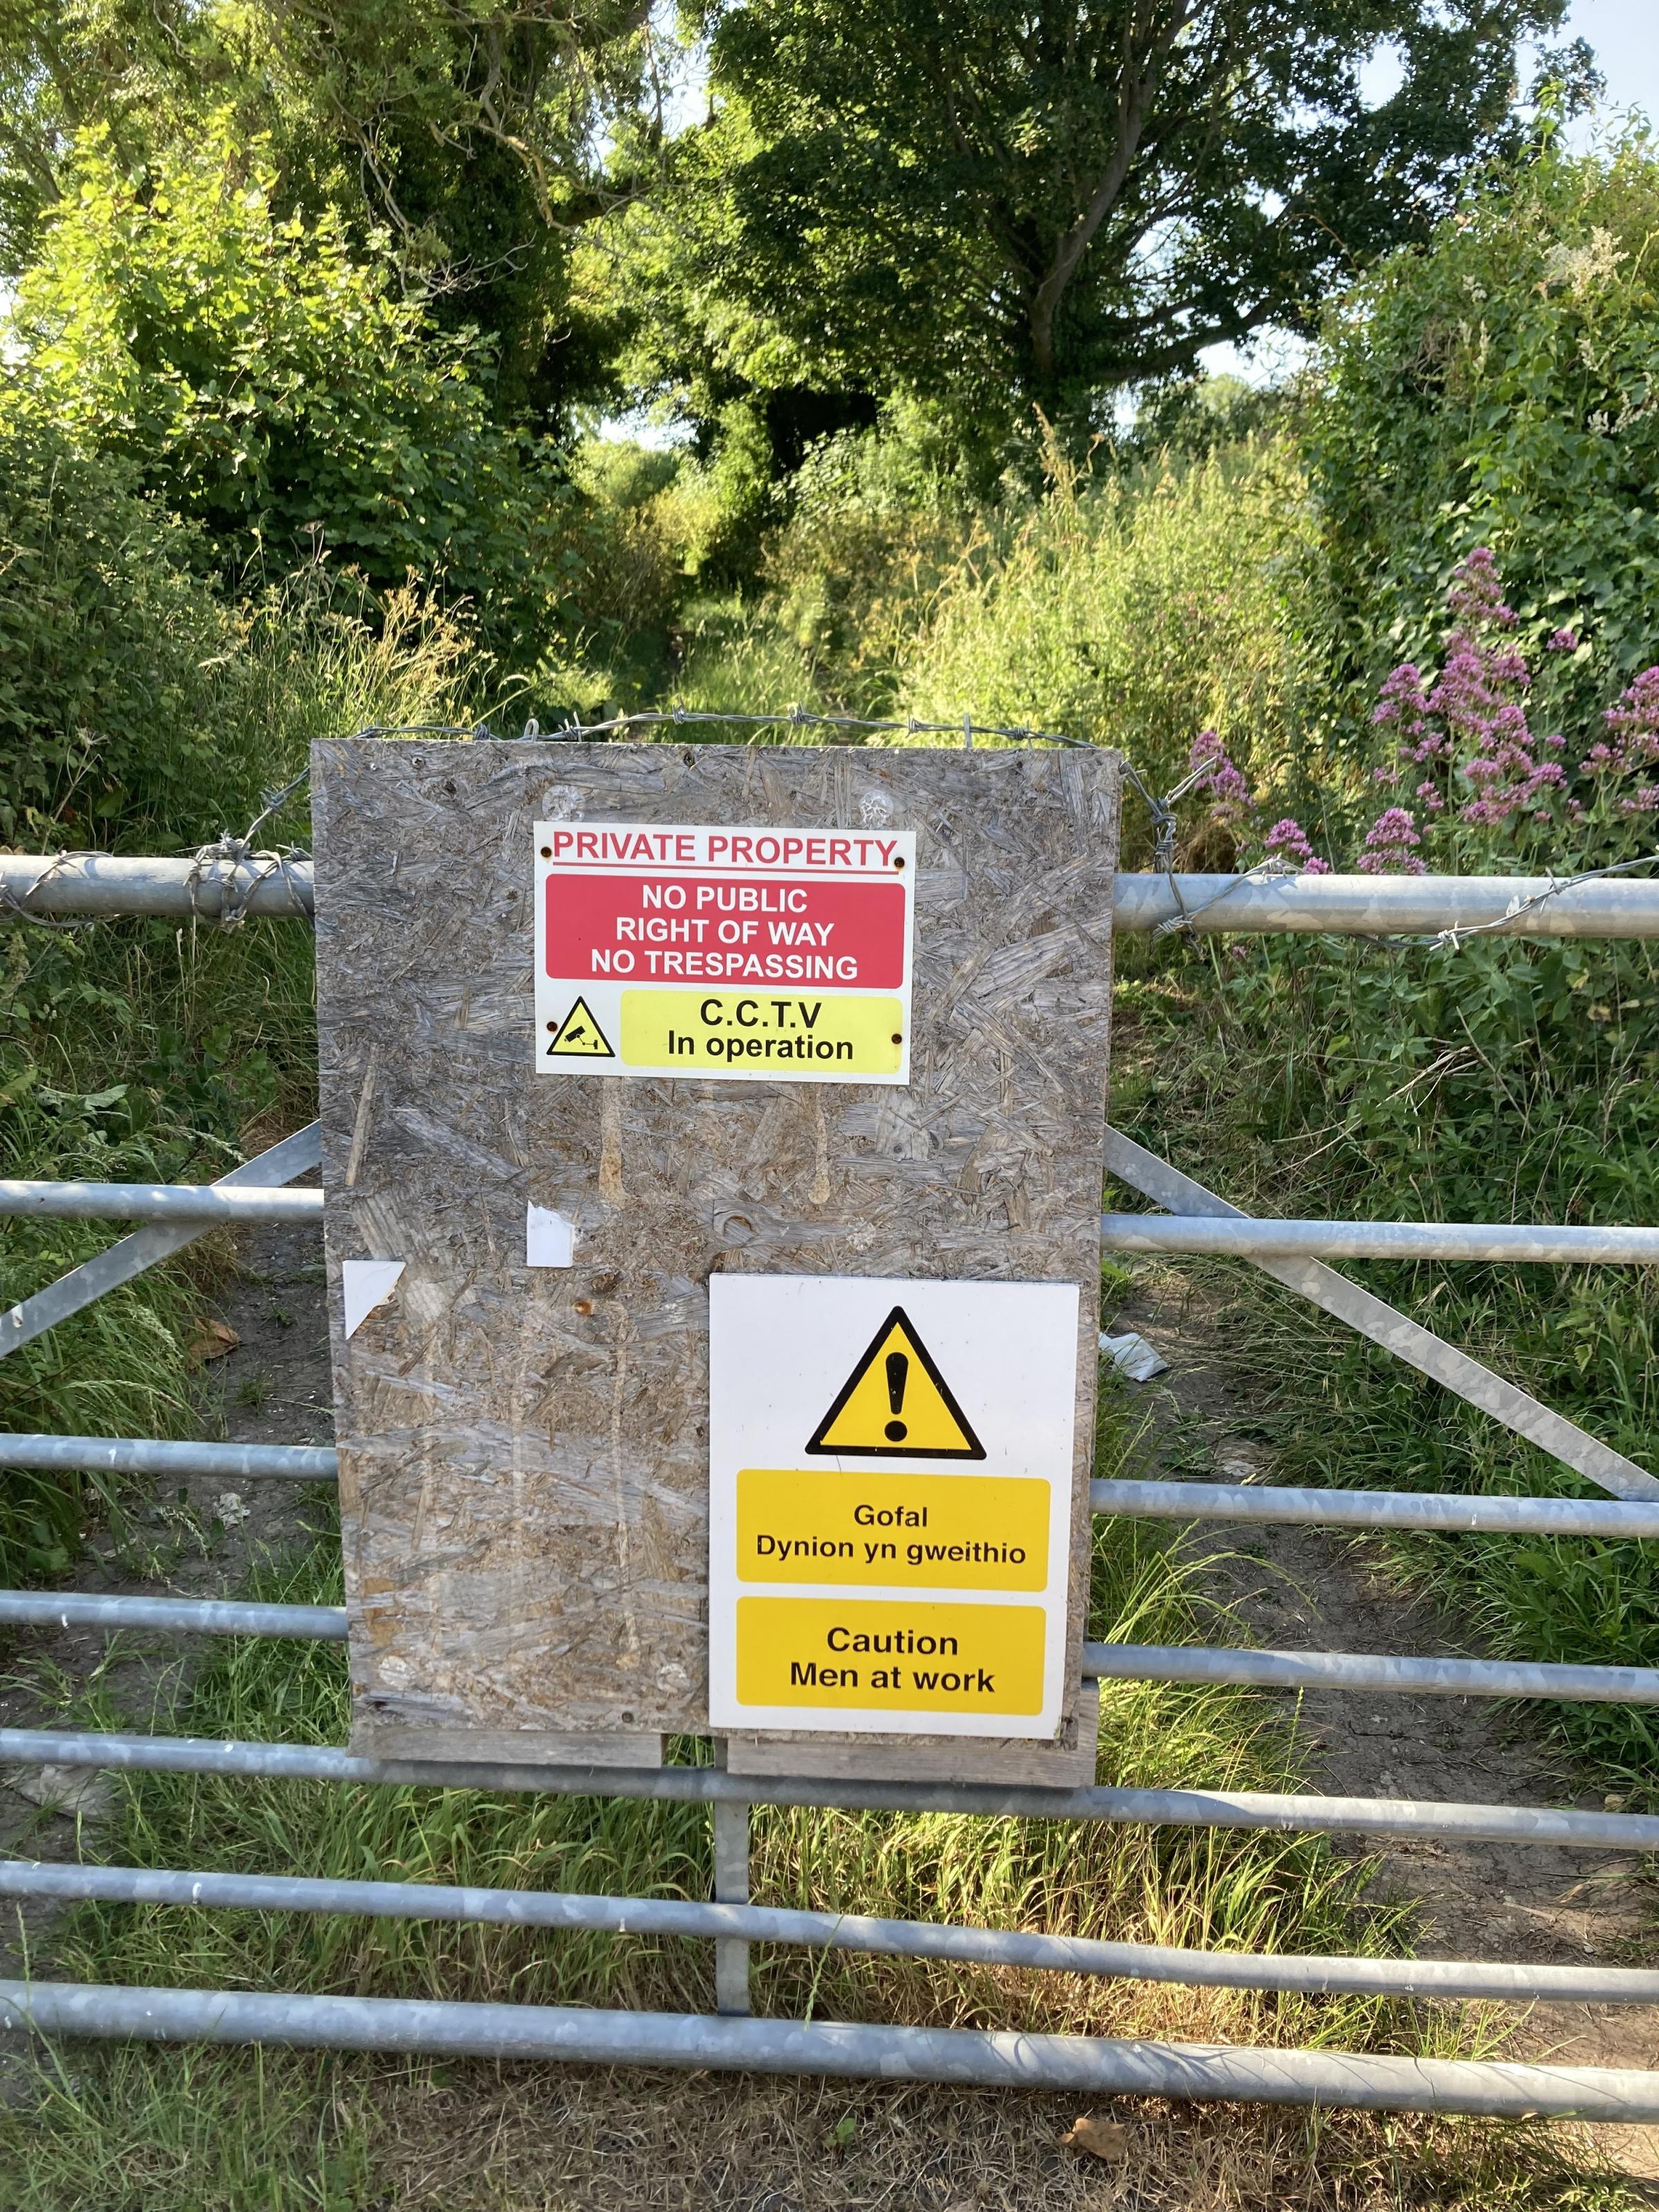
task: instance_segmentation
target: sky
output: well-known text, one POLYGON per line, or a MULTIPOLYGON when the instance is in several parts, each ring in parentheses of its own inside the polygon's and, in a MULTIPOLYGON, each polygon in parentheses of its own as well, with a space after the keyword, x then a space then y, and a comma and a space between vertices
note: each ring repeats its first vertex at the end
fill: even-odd
POLYGON ((1583 36, 1595 52, 1607 82, 1609 104, 1615 107, 1641 106, 1656 123, 1659 123, 1659 9, 1653 0, 1575 0, 1565 23, 1563 36, 1583 36))
MULTIPOLYGON (((1659 126, 1659 0, 1574 0, 1556 40, 1583 37, 1594 50, 1607 86, 1604 104, 1597 114, 1577 118, 1565 136, 1574 147, 1587 147, 1608 116, 1632 108, 1641 109, 1659 126)), ((1273 382, 1287 374, 1307 352, 1304 345, 1282 333, 1268 331, 1247 349, 1227 345, 1209 348, 1201 357, 1212 373, 1237 374, 1255 385, 1273 382)), ((1376 96, 1387 95, 1390 72, 1385 59, 1372 65, 1376 96)))

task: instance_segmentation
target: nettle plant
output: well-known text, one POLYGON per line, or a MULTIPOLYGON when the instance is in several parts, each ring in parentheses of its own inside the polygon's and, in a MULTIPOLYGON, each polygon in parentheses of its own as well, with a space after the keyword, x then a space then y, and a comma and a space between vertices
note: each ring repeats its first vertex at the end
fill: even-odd
MULTIPOLYGON (((1371 775, 1379 790, 1400 793, 1371 822, 1352 865, 1361 872, 1424 874, 1432 864, 1451 873, 1547 862, 1559 869, 1589 869, 1636 858, 1659 846, 1659 665, 1643 671, 1602 716, 1604 734, 1579 750, 1560 731, 1534 726, 1548 720, 1552 665, 1535 671, 1517 635, 1521 618, 1506 601, 1493 552, 1480 546, 1458 565, 1447 593, 1450 625, 1438 672, 1404 662, 1385 678, 1371 720, 1391 750, 1371 775)), ((1246 866, 1276 860, 1322 872, 1301 825, 1287 817, 1263 831, 1266 811, 1212 731, 1195 739, 1191 757, 1213 823, 1229 833, 1246 866)), ((1577 628, 1556 628, 1542 643, 1558 669, 1578 661, 1591 650, 1577 628)))

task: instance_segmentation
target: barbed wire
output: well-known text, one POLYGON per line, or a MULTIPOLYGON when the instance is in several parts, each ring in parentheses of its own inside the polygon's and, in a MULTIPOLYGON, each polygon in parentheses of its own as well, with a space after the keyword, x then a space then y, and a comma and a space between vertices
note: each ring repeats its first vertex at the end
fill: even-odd
MULTIPOLYGON (((521 740, 550 742, 608 741, 636 728, 716 725, 750 727, 816 727, 922 735, 951 734, 971 750, 976 736, 1087 748, 1087 741, 1030 728, 975 724, 969 715, 957 724, 819 714, 794 705, 787 710, 744 714, 680 708, 627 714, 592 724, 574 720, 544 732, 533 715, 525 723, 521 740)), ((294 861, 310 857, 301 848, 289 846, 279 851, 257 850, 252 842, 257 832, 309 782, 308 767, 278 790, 264 794, 261 811, 240 836, 227 832, 196 849, 186 880, 193 918, 210 918, 222 932, 235 930, 248 918, 250 902, 261 884, 278 876, 293 885, 289 872, 294 861), (219 909, 212 914, 202 904, 201 890, 210 884, 220 889, 219 909)), ((487 722, 465 726, 432 723, 367 726, 350 733, 351 738, 442 737, 488 740, 495 735, 487 722)))
POLYGON ((33 910, 27 903, 58 871, 74 861, 106 857, 90 851, 65 850, 50 857, 20 896, 0 883, 0 911, 42 929, 58 932, 72 932, 90 927, 103 917, 95 915, 64 916, 42 915, 33 910))
POLYGON ((1095 750, 1091 741, 1027 726, 995 726, 975 722, 969 715, 951 722, 925 721, 910 715, 900 720, 817 713, 796 705, 787 709, 745 713, 676 708, 625 714, 599 723, 569 722, 544 732, 532 720, 524 733, 553 742, 607 738, 617 732, 640 727, 703 726, 816 727, 920 735, 950 735, 962 738, 964 750, 972 750, 976 737, 1000 738, 1019 744, 1042 744, 1095 750))
MULTIPOLYGON (((950 736, 971 750, 977 737, 1095 751, 1093 741, 1030 726, 977 724, 968 713, 957 722, 822 714, 795 705, 782 710, 735 711, 675 708, 631 712, 590 723, 574 718, 544 731, 533 714, 524 723, 520 740, 555 743, 613 740, 634 730, 708 726, 833 730, 910 736, 950 736)), ((297 908, 301 902, 293 865, 311 857, 306 848, 290 844, 277 849, 256 848, 252 840, 310 781, 308 765, 282 787, 262 794, 261 809, 240 836, 227 831, 195 849, 185 880, 193 920, 211 919, 222 931, 233 932, 249 918, 250 902, 262 884, 276 878, 288 884, 297 908), (220 891, 216 912, 204 907, 200 893, 210 884, 220 891)), ((1152 873, 1163 875, 1176 912, 1154 927, 1154 939, 1193 930, 1200 918, 1250 883, 1293 878, 1301 872, 1294 862, 1273 854, 1232 876, 1200 905, 1188 907, 1176 869, 1177 805, 1213 771, 1206 762, 1163 794, 1155 793, 1127 756, 1118 755, 1123 779, 1146 807, 1152 832, 1152 873)), ((1558 878, 1549 870, 1542 890, 1512 900, 1502 916, 1429 934, 1400 933, 1395 941, 1458 951, 1472 938, 1506 932, 1523 915, 1586 884, 1659 864, 1659 852, 1558 878)), ((45 929, 73 931, 90 927, 104 917, 43 915, 29 903, 56 873, 73 863, 109 857, 87 850, 67 850, 50 856, 21 896, 0 883, 0 911, 45 929)), ((434 737, 488 741, 497 736, 486 720, 466 726, 437 722, 368 725, 349 733, 349 739, 434 737)))
POLYGON ((1486 922, 1462 927, 1454 925, 1428 938, 1410 940, 1458 951, 1468 939, 1487 933, 1502 933, 1518 917, 1543 905, 1554 897, 1592 882, 1659 863, 1659 851, 1626 860, 1585 871, 1559 879, 1547 868, 1548 880, 1545 889, 1527 897, 1512 899, 1503 915, 1486 922))

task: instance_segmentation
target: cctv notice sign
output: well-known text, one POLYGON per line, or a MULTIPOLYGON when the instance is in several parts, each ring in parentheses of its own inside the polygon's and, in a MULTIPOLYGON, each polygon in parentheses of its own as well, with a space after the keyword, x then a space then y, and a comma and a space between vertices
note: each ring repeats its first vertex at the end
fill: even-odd
POLYGON ((718 1274, 710 1279, 710 1725, 717 1730, 816 1730, 1052 1738, 1063 1707, 1079 1310, 1076 1285, 718 1274))
POLYGON ((536 826, 536 1066, 544 1073, 905 1084, 909 1079, 915 832, 538 823, 536 826))

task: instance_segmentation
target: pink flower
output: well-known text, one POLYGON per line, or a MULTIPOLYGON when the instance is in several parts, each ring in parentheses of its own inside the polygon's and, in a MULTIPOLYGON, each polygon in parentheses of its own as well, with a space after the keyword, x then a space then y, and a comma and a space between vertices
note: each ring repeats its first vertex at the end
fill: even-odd
POLYGON ((1559 628, 1553 631, 1547 641, 1547 651, 1571 653, 1577 650, 1580 641, 1576 631, 1570 628, 1559 628))
POLYGON ((1255 800, 1245 777, 1228 755, 1216 731, 1206 730, 1193 741, 1188 764, 1194 771, 1203 770, 1194 787, 1210 795, 1212 819, 1237 833, 1244 827, 1255 800))
POLYGON ((1515 611, 1504 602, 1494 554, 1488 546, 1475 548, 1455 570, 1448 592, 1448 605, 1454 616, 1474 627, 1513 628, 1517 620, 1515 611))
POLYGON ((1423 874, 1426 872, 1425 864, 1413 850, 1422 843, 1413 817, 1403 808, 1386 809, 1371 826, 1357 865, 1360 872, 1423 874))
POLYGON ((1292 862, 1304 872, 1315 874, 1330 872, 1328 864, 1314 854, 1309 839, 1299 823, 1291 817, 1284 817, 1269 830, 1265 840, 1265 848, 1267 855, 1292 862))
MULTIPOLYGON (((1589 747, 1579 765, 1581 774, 1606 782, 1621 777, 1649 774, 1659 761, 1659 667, 1651 667, 1639 674, 1603 718, 1612 742, 1600 741, 1589 747)), ((1616 811, 1626 818, 1654 811, 1656 786, 1644 781, 1619 799, 1616 811)))
POLYGON ((1425 702, 1425 690, 1421 675, 1415 665, 1407 663, 1396 666, 1385 679, 1379 693, 1379 702, 1373 714, 1373 722, 1382 725, 1395 723, 1419 726, 1425 702))

